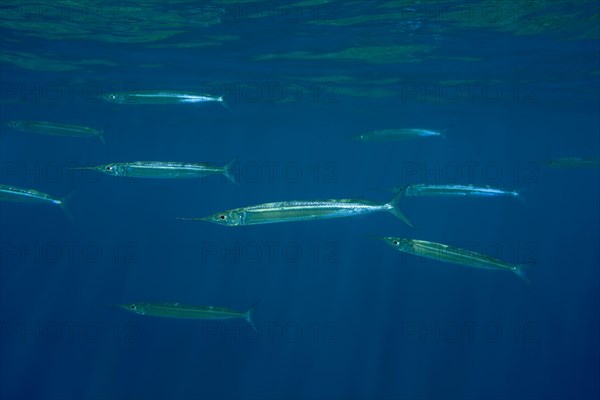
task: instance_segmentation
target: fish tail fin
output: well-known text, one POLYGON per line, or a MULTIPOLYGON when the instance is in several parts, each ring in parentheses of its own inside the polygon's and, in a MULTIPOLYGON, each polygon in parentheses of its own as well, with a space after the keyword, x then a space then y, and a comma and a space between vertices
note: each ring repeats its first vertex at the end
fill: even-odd
POLYGON ((525 272, 525 270, 529 268, 532 265, 536 263, 532 262, 530 263, 525 263, 517 265, 513 271, 516 275, 529 285, 532 285, 531 281, 530 281, 525 272))
POLYGON ((516 198, 522 202, 525 202, 525 198, 523 196, 523 192, 527 191, 526 190, 526 188, 521 188, 511 192, 511 195, 515 198, 516 198))
POLYGON ((448 132, 448 128, 445 128, 440 130, 440 136, 446 141, 448 141, 447 132, 448 132))
POLYGON ((400 204, 404 196, 404 187, 401 187, 397 192, 393 198, 387 203, 390 207, 390 212, 395 216, 401 220, 406 224, 412 228, 415 228, 411 221, 406 217, 400 209, 400 204))
POLYGON ((110 126, 110 124, 106 123, 104 127, 100 132, 99 138, 103 145, 106 145, 105 136, 106 131, 110 126))
POLYGON ((230 112, 234 112, 232 110, 226 101, 225 101, 223 96, 219 96, 218 98, 218 102, 226 109, 230 112))
POLYGON ((62 210, 67 217, 71 222, 75 222, 75 219, 69 208, 69 205, 75 192, 71 192, 60 200, 60 205, 62 210))
POLYGON ((238 160, 238 157, 236 157, 230 161, 225 165, 224 169, 224 173, 225 175, 232 183, 237 184, 237 182, 235 176, 235 166, 238 160))
POLYGON ((255 309, 258 303, 256 303, 251 306, 251 308, 245 313, 244 314, 244 318, 253 328, 256 332, 257 328, 256 325, 254 321, 254 315, 255 309))

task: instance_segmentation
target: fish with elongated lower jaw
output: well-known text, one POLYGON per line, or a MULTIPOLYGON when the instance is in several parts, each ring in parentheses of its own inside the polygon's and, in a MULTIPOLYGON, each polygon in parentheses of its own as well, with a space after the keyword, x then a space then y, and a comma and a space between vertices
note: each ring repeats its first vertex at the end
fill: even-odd
POLYGON ((558 168, 600 168, 600 158, 592 158, 568 157, 564 157, 547 161, 546 164, 551 167, 558 168))
POLYGON ((116 305, 120 308, 142 315, 167 318, 205 320, 215 320, 242 319, 246 320, 252 327, 256 329, 254 324, 253 317, 255 306, 252 306, 247 312, 240 312, 225 307, 209 306, 200 306, 184 305, 177 303, 133 303, 131 304, 122 304, 116 305))
POLYGON ((352 199, 340 199, 308 201, 291 201, 268 203, 225 211, 201 218, 178 218, 186 220, 201 220, 229 226, 238 226, 316 220, 349 217, 383 211, 389 212, 413 228, 412 222, 398 209, 404 192, 399 191, 388 203, 380 203, 366 200, 352 199))
POLYGON ((417 256, 435 260, 474 268, 483 269, 505 271, 509 271, 514 273, 527 283, 530 283, 523 270, 527 265, 512 264, 490 256, 449 245, 421 240, 396 237, 375 237, 399 251, 417 256))
POLYGON ((490 197, 505 196, 518 198, 520 195, 519 191, 513 190, 505 190, 488 186, 463 185, 447 184, 449 185, 427 184, 412 184, 409 185, 393 187, 391 191, 396 192, 403 188, 404 190, 405 196, 414 197, 443 197, 447 196, 452 197, 490 197))
POLYGON ((76 167, 70 169, 81 170, 93 170, 114 176, 136 178, 167 179, 200 178, 215 174, 224 174, 231 182, 235 183, 234 168, 237 159, 234 159, 222 167, 211 163, 192 163, 176 162, 146 161, 126 162, 84 167, 76 167))
POLYGON ((375 141, 395 141, 419 138, 432 137, 441 137, 445 139, 445 133, 443 132, 435 131, 427 129, 407 128, 401 128, 399 129, 392 129, 372 131, 355 136, 355 140, 368 142, 375 141))
POLYGON ((223 96, 214 96, 200 93, 188 92, 182 92, 163 90, 155 91, 134 91, 109 93, 98 96, 100 98, 111 103, 124 104, 152 104, 156 105, 165 104, 185 104, 218 103, 228 108, 224 100, 223 96))
POLYGON ((96 129, 84 126, 60 123, 40 121, 35 121, 13 120, 6 123, 7 126, 13 129, 18 130, 23 132, 55 136, 82 137, 97 137, 104 143, 104 130, 96 129))

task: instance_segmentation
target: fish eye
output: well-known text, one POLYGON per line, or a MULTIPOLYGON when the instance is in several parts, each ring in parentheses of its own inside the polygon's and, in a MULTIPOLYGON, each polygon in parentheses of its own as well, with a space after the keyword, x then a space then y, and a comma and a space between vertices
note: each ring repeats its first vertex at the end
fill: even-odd
POLYGON ((106 169, 107 171, 111 171, 112 169, 112 167, 111 166, 107 166, 106 169))
POLYGON ((130 308, 130 309, 135 310, 136 308, 136 306, 135 305, 131 305, 130 308))
POLYGON ((220 217, 218 217, 222 220, 225 220, 226 218, 226 216, 224 215, 220 215, 220 217))
POLYGON ((112 94, 108 96, 112 99, 116 99, 116 95, 112 94))
POLYGON ((397 241, 393 241, 393 242, 394 245, 398 245, 399 242, 397 241))

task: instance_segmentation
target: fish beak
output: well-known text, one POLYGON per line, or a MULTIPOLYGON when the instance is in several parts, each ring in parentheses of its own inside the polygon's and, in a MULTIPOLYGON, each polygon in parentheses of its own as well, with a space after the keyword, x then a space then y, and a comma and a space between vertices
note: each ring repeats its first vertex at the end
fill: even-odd
POLYGON ((178 217, 175 219, 179 220, 192 221, 205 221, 209 220, 209 217, 196 218, 182 217, 178 217))
POLYGON ((97 170, 100 168, 96 166, 89 166, 87 167, 73 167, 67 168, 70 170, 97 170))
POLYGON ((363 235, 369 238, 377 240, 381 240, 382 241, 386 239, 383 237, 371 234, 365 234, 363 235))

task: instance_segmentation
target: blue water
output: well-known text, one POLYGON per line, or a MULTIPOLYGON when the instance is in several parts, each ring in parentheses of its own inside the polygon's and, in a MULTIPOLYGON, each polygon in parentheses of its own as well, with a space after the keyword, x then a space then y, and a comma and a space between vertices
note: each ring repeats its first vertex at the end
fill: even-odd
POLYGON ((600 154, 599 46, 597 2, 469 2, 475 15, 502 3, 501 13, 515 12, 522 18, 512 24, 462 15, 435 19, 432 11, 459 9, 458 2, 422 2, 432 9, 419 9, 407 2, 308 2, 299 14, 284 14, 281 3, 189 2, 125 5, 118 13, 81 18, 86 6, 63 2, 41 12, 37 3, 7 2, 2 4, 0 182, 66 197, 72 220, 58 207, 2 202, 0 210, 0 398, 5 399, 319 399, 340 398, 363 399, 590 399, 599 398, 599 168, 549 168, 545 161, 562 157, 597 158, 600 154), (413 230, 388 213, 333 220, 238 227, 177 220, 181 217, 201 217, 224 210, 272 201, 347 198, 387 201, 394 195, 387 188, 411 183, 476 184, 522 191, 522 198, 405 198, 401 208, 417 227, 413 230), (123 161, 153 160, 225 163, 237 157, 236 185, 217 175, 197 180, 136 180, 68 169, 72 167, 123 161), (530 286, 511 273, 472 269, 401 254, 369 235, 405 237, 452 244, 526 266, 530 286), (256 333, 244 320, 202 322, 148 317, 127 312, 112 305, 144 302, 223 306, 244 312, 255 304, 256 333), (157 89, 206 92, 224 97, 231 111, 219 105, 135 105, 107 103, 95 97, 101 93, 157 89), (106 145, 95 139, 44 136, 10 130, 4 123, 9 120, 53 121, 105 128, 106 145), (415 127, 446 131, 446 138, 425 138, 401 142, 361 143, 350 138, 370 130, 415 127), (390 17, 348 24, 348 19, 385 14, 390 17), (400 55, 395 46, 425 46, 400 55), (178 31, 162 39, 148 36, 178 31), (319 22, 337 20, 345 24, 324 25, 319 22), (363 49, 390 46, 382 52, 363 49))

